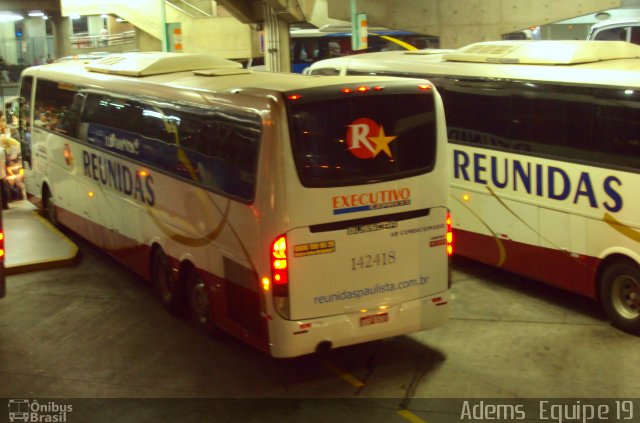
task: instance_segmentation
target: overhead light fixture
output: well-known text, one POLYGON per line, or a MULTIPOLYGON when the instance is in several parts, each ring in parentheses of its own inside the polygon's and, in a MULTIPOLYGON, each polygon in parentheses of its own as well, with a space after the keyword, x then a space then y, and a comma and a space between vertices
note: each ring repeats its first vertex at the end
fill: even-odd
POLYGON ((108 16, 107 14, 101 14, 101 16, 100 14, 101 18, 105 19, 109 17, 108 16))
POLYGON ((5 22, 18 21, 24 19, 23 16, 12 13, 0 13, 0 22, 5 22))
POLYGON ((125 19, 119 17, 114 20, 119 23, 128 22, 125 19))
POLYGON ((72 20, 80 19, 80 15, 78 14, 73 14, 68 17, 72 20))
POLYGON ((41 17, 45 16, 43 12, 39 11, 30 11, 28 14, 28 16, 33 17, 41 17))

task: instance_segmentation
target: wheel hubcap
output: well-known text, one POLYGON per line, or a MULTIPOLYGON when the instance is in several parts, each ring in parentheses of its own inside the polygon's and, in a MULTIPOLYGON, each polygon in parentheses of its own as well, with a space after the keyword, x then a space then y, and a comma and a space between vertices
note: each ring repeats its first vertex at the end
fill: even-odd
POLYGON ((628 275, 621 275, 616 278, 613 283, 613 303, 616 310, 622 317, 629 319, 634 319, 640 316, 640 281, 628 275))
POLYGON ((202 281, 198 280, 194 285, 192 290, 191 297, 191 301, 194 318, 199 322, 204 324, 208 322, 209 318, 209 313, 210 307, 205 285, 202 281))
POLYGON ((174 288, 172 278, 165 259, 160 260, 158 274, 158 282, 162 291, 163 296, 165 300, 169 300, 173 293, 174 288))

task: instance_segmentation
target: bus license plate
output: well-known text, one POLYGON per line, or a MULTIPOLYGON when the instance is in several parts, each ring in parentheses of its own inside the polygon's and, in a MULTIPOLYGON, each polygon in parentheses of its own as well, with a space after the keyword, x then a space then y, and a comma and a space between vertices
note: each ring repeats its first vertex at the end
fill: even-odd
POLYGON ((366 316, 360 318, 360 326, 363 327, 369 326, 375 324, 384 323, 389 321, 389 317, 388 313, 380 313, 382 314, 378 314, 366 316))

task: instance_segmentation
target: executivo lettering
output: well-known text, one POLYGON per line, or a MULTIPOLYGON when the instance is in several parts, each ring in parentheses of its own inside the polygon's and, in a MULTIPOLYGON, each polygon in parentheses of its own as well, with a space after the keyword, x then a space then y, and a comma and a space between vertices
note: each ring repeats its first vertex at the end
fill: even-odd
POLYGON ((411 192, 409 188, 402 188, 400 189, 395 189, 347 195, 334 196, 332 200, 333 210, 333 214, 339 214, 371 210, 408 205, 411 203, 411 192))

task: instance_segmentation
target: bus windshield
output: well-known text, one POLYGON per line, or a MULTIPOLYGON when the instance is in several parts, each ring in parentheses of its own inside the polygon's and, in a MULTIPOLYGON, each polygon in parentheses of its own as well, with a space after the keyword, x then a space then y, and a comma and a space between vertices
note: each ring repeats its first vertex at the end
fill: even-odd
POLYGON ((291 108, 291 126, 293 150, 297 169, 303 185, 319 187, 353 185, 370 182, 394 179, 428 172, 434 167, 436 146, 436 127, 433 95, 394 94, 374 97, 353 97, 295 104, 291 108))

